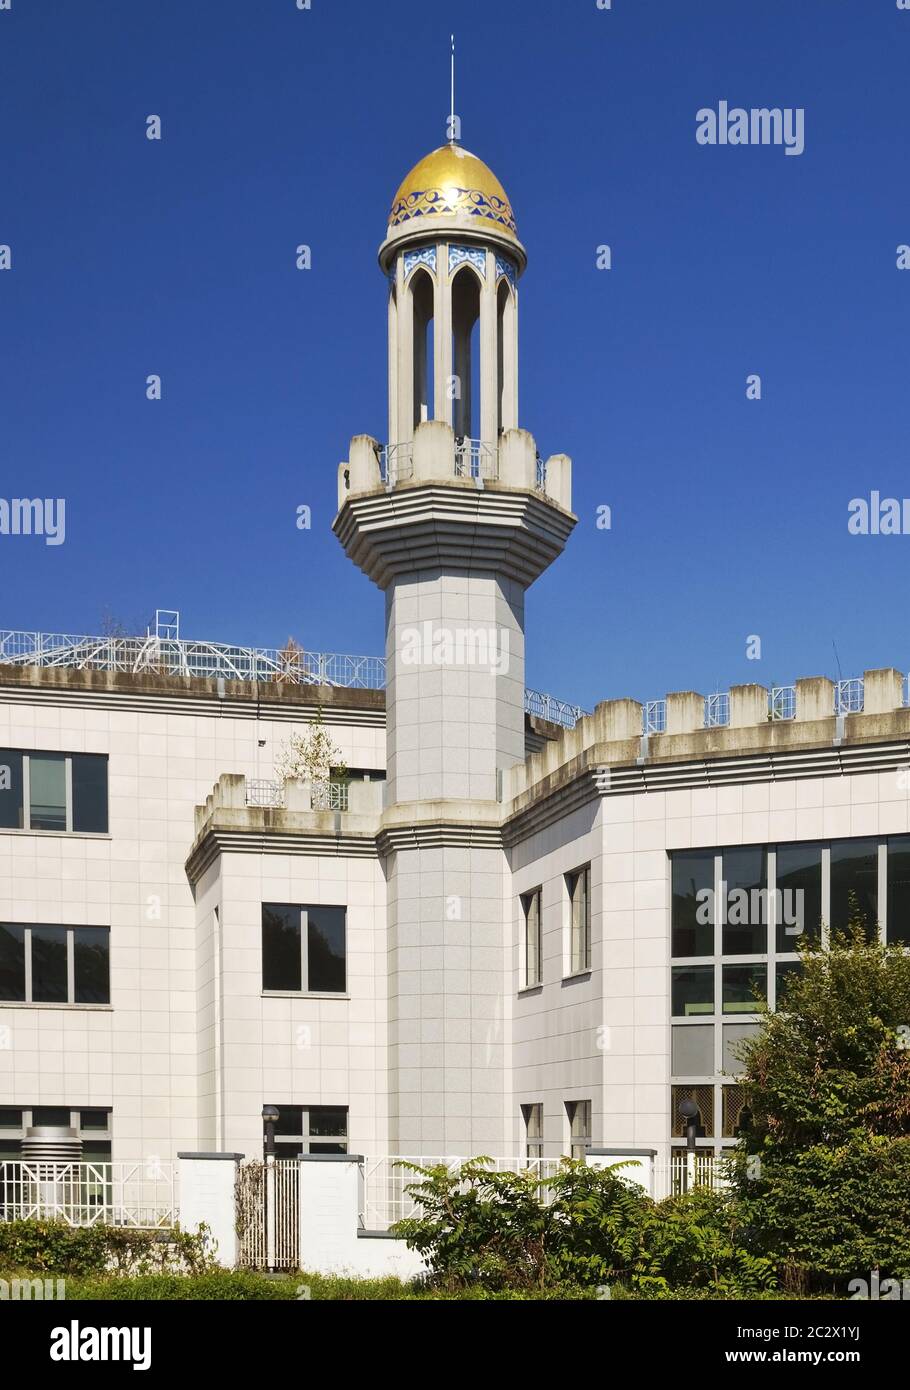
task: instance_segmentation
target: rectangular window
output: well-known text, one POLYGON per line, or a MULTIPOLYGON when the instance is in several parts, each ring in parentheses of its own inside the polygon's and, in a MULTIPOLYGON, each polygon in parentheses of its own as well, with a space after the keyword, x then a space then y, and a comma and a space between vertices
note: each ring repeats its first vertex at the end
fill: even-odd
POLYGON ((537 888, 532 892, 521 897, 524 930, 523 947, 523 983, 526 988, 541 983, 541 965, 542 947, 541 924, 541 889, 537 888))
POLYGON ((723 995, 722 1008, 723 1014, 744 1013, 757 1013, 766 999, 767 966, 763 964, 746 964, 742 965, 723 965, 722 970, 722 989, 723 995))
POLYGON ((0 829, 16 829, 107 834, 108 830, 108 760, 107 755, 50 753, 0 749, 0 829))
POLYGON ((0 828, 22 829, 24 824, 23 777, 23 757, 20 752, 8 749, 0 749, 0 828))
POLYGON ((671 1133, 673 1137, 685 1138, 687 1120, 680 1112, 680 1105, 685 1101, 694 1102, 699 1111, 697 1137, 712 1136, 714 1132, 714 1086, 709 1084, 700 1085, 674 1085, 671 1089, 671 1133))
POLYGON ((713 910, 715 859, 713 851, 673 853, 672 860, 672 952, 674 957, 687 957, 714 954, 714 914, 713 910))
POLYGON ((714 970, 712 966, 685 966, 671 968, 671 1008, 673 1017, 689 1017, 697 1015, 714 1015, 714 970))
POLYGON ((110 1000, 109 928, 11 924, 0 924, 0 1000, 30 1003, 91 1004, 108 1004, 110 1000))
POLYGON ((722 1088, 722 1136, 726 1138, 737 1138, 740 1131, 740 1118, 745 1105, 745 1097, 743 1088, 738 1085, 727 1085, 722 1088))
POLYGON ((346 908, 339 906, 280 904, 266 903, 262 908, 263 990, 270 991, 316 993, 344 993, 346 988, 346 908))
POLYGON ((878 862, 877 841, 868 838, 832 842, 830 851, 831 869, 830 875, 831 925, 833 930, 844 931, 853 920, 860 922, 871 939, 876 933, 878 913, 878 862))
POLYGON ((768 948, 767 854, 763 847, 738 847, 723 850, 721 871, 724 912, 722 931, 722 951, 724 955, 763 954, 768 948))
MULTIPOLYGON (((0 1109, 0 1160, 21 1161, 21 1142, 28 1127, 48 1125, 61 1126, 74 1129, 83 1141, 83 1162, 110 1162, 112 1154, 111 1131, 112 1112, 108 1109, 72 1110, 66 1107, 39 1107, 19 1109, 0 1109)), ((21 1201, 21 1193, 17 1195, 11 1191, 9 1201, 21 1201)), ((93 1196, 85 1192, 85 1205, 92 1204, 93 1196)), ((3 1203, 3 1188, 0 1182, 0 1207, 3 1203)))
POLYGON ((566 876, 570 907, 570 974, 580 973, 591 969, 590 864, 571 873, 566 876))
POLYGON ((888 840, 887 855, 887 936, 889 942, 910 946, 910 837, 895 837, 888 840))
POLYGON ((778 845, 776 853, 777 918, 776 935, 777 952, 782 953, 793 953, 802 939, 817 940, 820 936, 822 913, 822 849, 820 845, 808 843, 802 844, 778 845))
POLYGON ((302 1153, 344 1154, 348 1149, 348 1108, 341 1106, 289 1106, 278 1104, 279 1117, 275 1127, 276 1142, 275 1151, 277 1158, 296 1158, 302 1153))
POLYGON ((525 1131, 525 1151, 527 1159, 537 1159, 543 1157, 543 1107, 542 1103, 522 1104, 521 1108, 525 1131))
POLYGON ((591 1100, 578 1100, 565 1102, 570 1134, 570 1156, 574 1159, 583 1159, 586 1155, 591 1142, 591 1100))
POLYGON ((61 754, 31 754, 28 758, 30 797, 30 812, 29 829, 65 831, 67 827, 66 802, 66 757, 61 754))
POLYGON ((789 980, 800 973, 802 968, 802 961, 778 961, 775 968, 776 990, 776 1009, 781 1010, 786 1007, 786 992, 789 980))

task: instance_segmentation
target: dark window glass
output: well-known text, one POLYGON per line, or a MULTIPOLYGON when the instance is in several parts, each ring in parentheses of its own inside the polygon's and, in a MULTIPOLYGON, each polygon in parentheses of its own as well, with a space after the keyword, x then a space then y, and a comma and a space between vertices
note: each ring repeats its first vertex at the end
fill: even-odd
POLYGON ((65 754, 29 754, 30 824, 31 829, 56 830, 66 830, 65 754))
POLYGON ((869 938, 875 935, 877 924, 878 894, 878 865, 877 842, 871 839, 836 841, 831 846, 831 925, 834 930, 844 930, 857 914, 869 938))
POLYGON ((778 845, 776 854, 777 874, 777 920, 776 935, 778 952, 787 953, 795 951, 801 939, 815 940, 819 939, 822 911, 822 849, 818 844, 778 845))
POLYGON ((102 928, 77 927, 73 929, 74 949, 75 1003, 110 1003, 109 968, 109 930, 102 928))
POLYGON ((17 1001, 25 1001, 25 974, 24 927, 0 924, 0 1000, 17 1001))
POLYGON ((73 831, 108 833, 108 760, 105 756, 89 754, 72 754, 73 831))
POLYGON ((58 1126, 71 1127, 71 1112, 68 1108, 60 1107, 41 1107, 33 1109, 32 1115, 32 1126, 58 1126))
POLYGON ((723 966, 722 973, 723 1013, 756 1013, 760 1007, 759 1000, 764 1000, 766 996, 767 965, 763 964, 751 964, 747 965, 723 966))
POLYGON ((0 749, 0 828, 23 828, 23 796, 22 753, 13 750, 0 749))
POLYGON ((738 1085, 730 1085, 722 1087, 722 1137, 733 1138, 737 1137, 740 1131, 740 1116, 745 1104, 745 1097, 743 1088, 738 1085))
POLYGON ((297 991, 302 989, 302 977, 300 931, 301 910, 297 905, 263 904, 262 916, 263 989, 297 991))
POLYGON ((79 1115, 80 1130, 96 1130, 107 1131, 109 1124, 110 1112, 103 1109, 82 1110, 79 1115))
POLYGON ((347 1128, 348 1112, 346 1107, 311 1107, 309 1111, 309 1133, 311 1137, 329 1136, 334 1137, 347 1135, 347 1128))
POLYGON ((279 1118, 275 1124, 275 1130, 276 1136, 282 1135, 289 1136, 301 1136, 303 1131, 303 1106, 288 1106, 282 1105, 277 1107, 279 1111, 279 1118))
POLYGON ((0 1129, 14 1129, 18 1130, 22 1128, 23 1120, 22 1111, 13 1109, 0 1109, 0 1129))
MULTIPOLYGON (((82 1146, 83 1160, 88 1162, 99 1163, 110 1162, 112 1155, 112 1145, 110 1140, 106 1141, 84 1141, 82 1146)), ((109 1190, 110 1184, 106 1181, 102 1186, 109 1190)), ((112 1202, 112 1196, 108 1196, 108 1202, 112 1202)))
POLYGON ((800 961, 781 961, 776 964, 776 1007, 780 1009, 784 1008, 788 981, 790 979, 801 971, 802 965, 800 961))
POLYGON ((698 852, 676 852, 672 857, 672 953, 675 957, 710 955, 714 952, 714 917, 713 906, 714 884, 714 853, 698 852))
POLYGON ((694 966, 692 967, 673 967, 672 972, 672 1015, 677 1016, 710 1015, 714 1013, 714 970, 712 966, 694 966))
POLYGON ((910 946, 910 836, 889 839, 887 854, 888 874, 887 885, 887 936, 889 942, 910 946))
POLYGON ((722 954, 759 954, 767 951, 768 923, 767 876, 767 854, 763 847, 726 848, 722 854, 722 893, 724 905, 724 920, 722 930, 722 954))
POLYGON ((345 943, 345 907, 307 907, 308 931, 308 990, 318 992, 344 992, 346 984, 345 943))
POLYGON ((32 999, 37 1002, 68 1002, 67 975, 67 932, 65 928, 41 926, 31 927, 32 999))

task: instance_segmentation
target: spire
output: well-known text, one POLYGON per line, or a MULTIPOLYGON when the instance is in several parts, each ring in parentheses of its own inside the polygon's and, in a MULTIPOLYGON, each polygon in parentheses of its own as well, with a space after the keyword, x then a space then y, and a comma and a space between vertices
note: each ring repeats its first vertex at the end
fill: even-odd
POLYGON ((447 128, 447 140, 451 145, 460 143, 461 132, 460 127, 460 120, 455 113, 455 46, 454 33, 450 37, 451 44, 450 67, 450 111, 447 128))

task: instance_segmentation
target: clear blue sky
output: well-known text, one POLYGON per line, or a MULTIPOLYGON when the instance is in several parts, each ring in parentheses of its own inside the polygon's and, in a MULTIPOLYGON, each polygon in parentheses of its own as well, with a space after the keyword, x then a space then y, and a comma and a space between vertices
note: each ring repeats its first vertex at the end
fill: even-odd
POLYGON ((272 646, 292 635, 312 649, 380 653, 383 599, 347 560, 331 532, 338 464, 353 433, 386 434, 385 284, 374 260, 392 194, 409 166, 442 140, 448 101, 448 32, 456 28, 464 144, 491 164, 510 194, 530 259, 521 301, 521 419, 544 451, 571 454, 578 526, 565 555, 528 595, 528 684, 580 702, 835 672, 834 639, 844 673, 910 661, 904 629, 910 537, 849 537, 847 501, 872 490, 910 496, 910 273, 896 270, 896 245, 910 241, 910 17, 891 0, 619 1, 606 13, 591 0, 314 1, 308 13, 283 0, 16 0, 0 17, 0 242, 13 246, 13 270, 0 273, 0 494, 67 498, 66 544, 0 536, 0 626, 93 633, 107 609, 129 625, 160 605, 182 609, 184 635, 272 646), (697 145, 695 111, 724 99, 735 105, 805 108, 806 152, 697 145), (145 400, 147 374, 162 375, 163 401, 145 400), (295 270, 295 246, 312 245, 313 270, 295 270), (746 401, 747 374, 762 374, 762 402, 746 401), (161 143, 144 138, 148 113, 163 118, 161 143), (599 243, 613 247, 613 271, 594 268, 599 243), (763 660, 745 660, 748 635, 761 635, 763 660), (295 509, 312 506, 313 530, 296 530, 295 509), (612 506, 613 530, 596 529, 596 507, 612 506))

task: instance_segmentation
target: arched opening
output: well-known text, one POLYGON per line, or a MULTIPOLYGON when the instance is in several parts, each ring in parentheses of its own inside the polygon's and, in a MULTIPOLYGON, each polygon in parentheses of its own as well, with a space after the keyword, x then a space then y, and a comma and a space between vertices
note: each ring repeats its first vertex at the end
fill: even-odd
POLYGON ((500 435, 504 430, 515 427, 514 379, 515 365, 515 307, 514 296, 507 281, 504 277, 500 282, 497 292, 497 382, 496 391, 497 413, 497 431, 500 435))
POLYGON ((410 291, 413 310, 413 425, 434 418, 433 387, 434 383, 433 354, 434 284, 427 271, 420 269, 415 272, 410 285, 410 291))
POLYGON ((480 284, 475 272, 468 266, 463 266, 452 280, 451 298, 452 310, 452 355, 454 380, 451 387, 453 399, 453 426, 456 437, 476 438, 474 401, 479 398, 479 340, 480 284))

